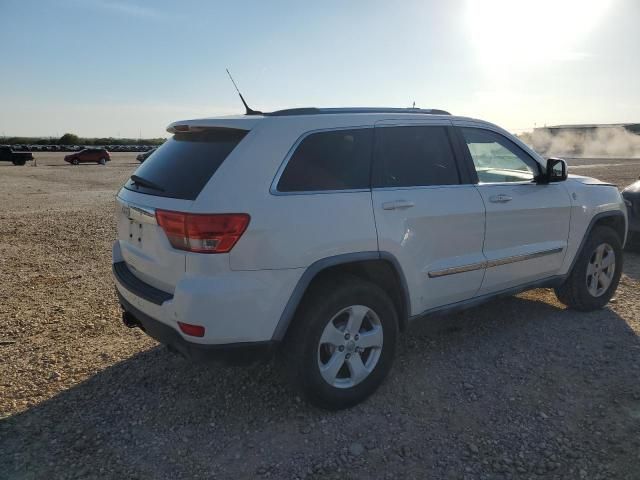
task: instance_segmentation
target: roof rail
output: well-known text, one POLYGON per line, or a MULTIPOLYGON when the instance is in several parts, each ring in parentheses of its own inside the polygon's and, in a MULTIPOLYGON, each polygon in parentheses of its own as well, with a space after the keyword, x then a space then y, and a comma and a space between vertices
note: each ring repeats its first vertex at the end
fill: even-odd
POLYGON ((401 108, 384 108, 366 107, 344 108, 323 108, 308 107, 304 108, 293 108, 264 113, 265 116, 285 116, 308 115, 333 114, 345 114, 368 113, 403 113, 418 114, 441 115, 451 115, 449 112, 438 109, 401 108))

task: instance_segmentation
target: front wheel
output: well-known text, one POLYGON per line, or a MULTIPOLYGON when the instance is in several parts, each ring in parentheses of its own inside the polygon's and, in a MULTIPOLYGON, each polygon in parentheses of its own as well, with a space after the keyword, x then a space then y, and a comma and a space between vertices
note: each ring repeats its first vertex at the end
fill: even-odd
POLYGON ((569 307, 577 310, 586 311, 596 310, 605 306, 613 296, 617 288, 621 276, 623 265, 623 252, 620 238, 614 230, 605 226, 599 226, 594 228, 581 251, 569 276, 563 285, 555 289, 556 295, 560 301, 569 307))
POLYGON ((350 407, 364 400, 378 388, 390 370, 395 354, 398 325, 397 315, 393 303, 385 292, 374 284, 355 277, 346 276, 338 280, 334 280, 316 285, 305 299, 283 344, 281 356, 291 377, 309 401, 322 408, 339 409, 350 407))
POLYGON ((78 159, 73 158, 75 159, 72 160, 72 164, 77 166, 79 163, 78 159))

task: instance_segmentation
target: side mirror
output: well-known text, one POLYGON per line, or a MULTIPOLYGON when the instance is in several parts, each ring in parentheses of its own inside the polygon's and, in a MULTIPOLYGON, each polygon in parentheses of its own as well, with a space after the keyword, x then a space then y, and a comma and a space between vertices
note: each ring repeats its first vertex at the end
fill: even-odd
POLYGON ((567 166, 566 162, 562 159, 556 158, 549 158, 547 161, 546 170, 546 174, 544 179, 544 183, 556 182, 560 181, 564 181, 568 178, 567 171, 567 166))

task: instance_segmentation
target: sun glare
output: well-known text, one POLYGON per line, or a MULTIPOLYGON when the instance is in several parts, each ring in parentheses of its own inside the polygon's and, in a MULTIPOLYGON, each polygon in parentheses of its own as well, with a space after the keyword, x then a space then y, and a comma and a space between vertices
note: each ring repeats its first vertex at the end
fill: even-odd
POLYGON ((487 67, 538 67, 549 62, 577 60, 587 57, 590 53, 583 48, 584 41, 599 22, 610 5, 611 0, 468 0, 466 18, 473 46, 477 53, 479 61, 487 67))

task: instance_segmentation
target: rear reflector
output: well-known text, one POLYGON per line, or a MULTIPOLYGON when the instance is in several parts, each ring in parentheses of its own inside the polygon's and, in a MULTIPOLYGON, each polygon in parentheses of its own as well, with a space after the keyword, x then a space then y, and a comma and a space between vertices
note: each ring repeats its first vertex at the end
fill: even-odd
POLYGON ((245 231, 250 221, 250 216, 246 214, 195 214, 161 210, 156 210, 157 222, 164 231, 171 245, 177 249, 199 253, 226 253, 230 251, 245 231))
POLYGON ((205 327, 202 326, 189 324, 181 322, 177 322, 180 329, 183 333, 190 336, 199 337, 203 337, 205 333, 205 327))

